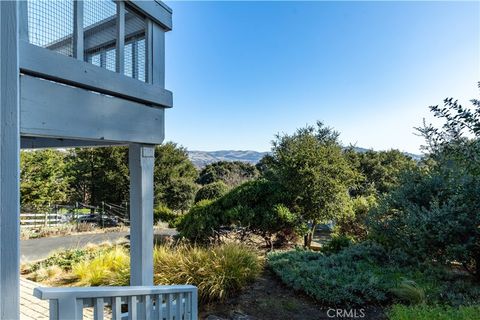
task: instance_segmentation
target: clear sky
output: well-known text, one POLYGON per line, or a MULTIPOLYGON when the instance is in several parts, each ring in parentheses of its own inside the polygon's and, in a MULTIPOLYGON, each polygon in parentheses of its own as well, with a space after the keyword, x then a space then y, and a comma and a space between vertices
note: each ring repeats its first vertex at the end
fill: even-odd
POLYGON ((166 85, 174 94, 174 108, 166 111, 166 140, 177 142, 191 150, 215 150, 226 149, 268 151, 275 134, 279 132, 291 133, 297 128, 320 120, 340 131, 342 143, 380 150, 394 148, 418 154, 422 139, 414 135, 414 127, 420 125, 424 117, 430 118, 428 105, 441 104, 444 98, 452 96, 468 105, 470 99, 480 96, 476 84, 480 79, 480 2, 194 2, 171 2, 166 2, 173 10, 174 30, 168 33, 166 43, 166 85))

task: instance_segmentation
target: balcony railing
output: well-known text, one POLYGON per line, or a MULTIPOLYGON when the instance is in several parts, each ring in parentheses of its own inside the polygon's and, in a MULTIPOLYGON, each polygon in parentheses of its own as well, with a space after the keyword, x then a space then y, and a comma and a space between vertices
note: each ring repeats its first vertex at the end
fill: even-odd
POLYGON ((83 287, 47 288, 43 287, 35 288, 34 294, 37 298, 50 301, 50 320, 83 320, 83 309, 93 307, 94 320, 104 319, 106 311, 112 314, 111 319, 117 320, 126 319, 145 320, 149 319, 162 320, 198 320, 197 287, 189 285, 174 285, 170 286, 139 286, 117 287, 83 287))

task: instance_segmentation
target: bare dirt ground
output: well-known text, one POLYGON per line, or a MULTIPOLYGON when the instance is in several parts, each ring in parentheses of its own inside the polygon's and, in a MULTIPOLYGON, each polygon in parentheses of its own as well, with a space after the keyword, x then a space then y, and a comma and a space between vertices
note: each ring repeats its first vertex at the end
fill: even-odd
MULTIPOLYGON (((339 308, 335 307, 330 308, 319 304, 309 297, 300 292, 296 292, 286 286, 269 270, 265 270, 261 277, 252 284, 237 295, 229 299, 222 303, 212 304, 203 306, 200 315, 200 319, 217 320, 225 319, 240 320, 277 320, 281 319, 300 320, 354 319, 379 320, 386 319, 381 307, 371 307, 365 308, 363 317, 361 317, 362 313, 361 308, 357 308, 357 317, 350 317, 341 310, 339 314, 344 316, 336 316, 336 310, 328 310, 339 308)), ((350 312, 350 308, 346 308, 346 312, 350 312)))

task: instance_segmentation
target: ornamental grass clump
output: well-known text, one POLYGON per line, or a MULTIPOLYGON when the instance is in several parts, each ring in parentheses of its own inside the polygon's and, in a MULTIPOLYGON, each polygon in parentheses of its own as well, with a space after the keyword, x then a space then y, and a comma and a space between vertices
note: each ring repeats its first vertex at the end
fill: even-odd
POLYGON ((92 286, 109 285, 128 285, 129 279, 130 258, 127 249, 121 246, 115 246, 90 260, 86 260, 75 264, 72 268, 72 272, 78 281, 78 285, 92 286))
MULTIPOLYGON (((202 247, 183 244, 172 246, 163 245, 154 247, 154 283, 158 285, 181 284, 192 284, 198 287, 199 293, 199 298, 203 301, 221 300, 241 289, 261 273, 263 265, 263 259, 250 248, 240 244, 231 243, 210 247, 202 247)), ((130 258, 128 249, 119 245, 107 248, 99 248, 100 252, 90 258, 83 260, 72 265, 71 271, 64 269, 71 283, 82 286, 92 286, 109 285, 122 286, 129 285, 130 271, 130 258)), ((49 277, 44 269, 38 276, 43 280, 49 277)))
POLYGON ((221 300, 241 289, 260 274, 263 263, 259 256, 248 247, 238 244, 225 244, 210 248, 206 248, 186 245, 181 245, 173 248, 162 246, 156 247, 154 252, 155 278, 155 284, 192 284, 197 286, 199 291, 199 297, 202 301, 221 300))

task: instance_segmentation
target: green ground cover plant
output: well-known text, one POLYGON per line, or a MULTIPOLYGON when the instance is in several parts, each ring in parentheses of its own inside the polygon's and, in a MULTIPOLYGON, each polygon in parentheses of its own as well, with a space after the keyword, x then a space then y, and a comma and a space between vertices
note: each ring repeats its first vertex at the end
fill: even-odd
POLYGON ((409 320, 413 319, 418 320, 471 320, 478 319, 480 314, 480 305, 463 307, 437 306, 431 306, 421 305, 412 307, 397 304, 392 307, 388 313, 389 320, 409 320))
POLYGON ((381 246, 369 240, 359 244, 350 246, 338 252, 329 255, 305 250, 295 250, 268 254, 268 264, 283 282, 295 289, 304 292, 326 306, 342 306, 387 305, 394 302, 413 304, 419 303, 456 305, 473 304, 480 298, 480 288, 468 276, 455 274, 441 266, 425 265, 417 265, 413 267, 400 252, 388 252, 381 246))

